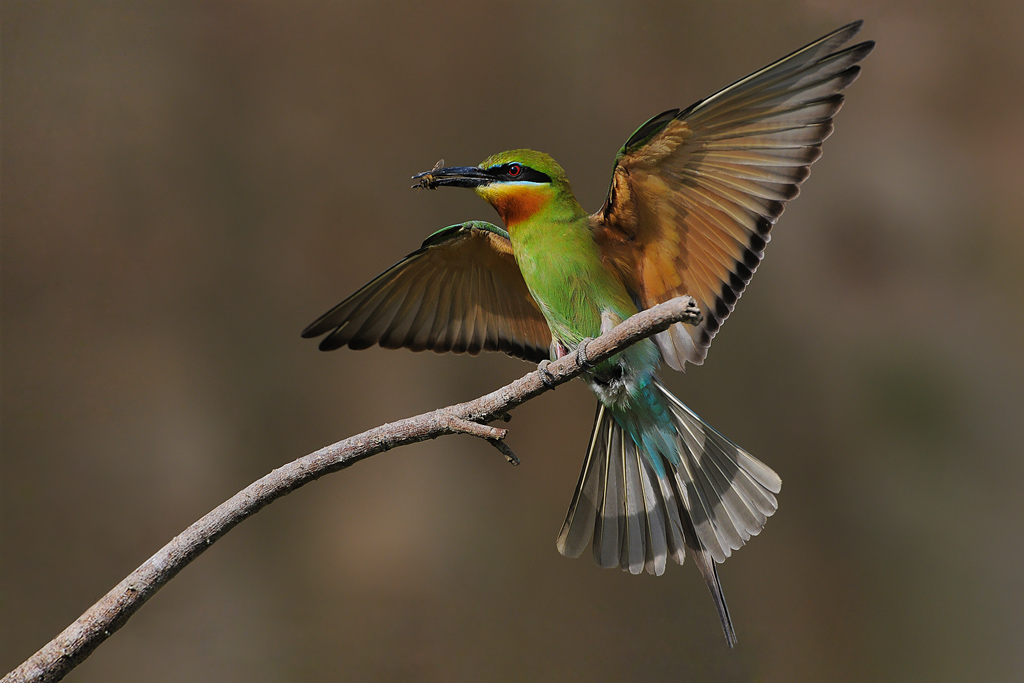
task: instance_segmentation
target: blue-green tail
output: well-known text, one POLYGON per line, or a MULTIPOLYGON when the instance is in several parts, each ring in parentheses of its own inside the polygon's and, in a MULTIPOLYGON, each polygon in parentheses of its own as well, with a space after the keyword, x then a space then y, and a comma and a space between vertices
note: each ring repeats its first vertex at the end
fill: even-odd
POLYGON ((714 563, 721 563, 761 529, 778 506, 774 494, 781 490, 779 475, 708 425, 652 377, 645 388, 631 393, 628 407, 621 404, 611 409, 599 403, 595 425, 577 489, 556 545, 563 555, 577 557, 591 544, 596 561, 603 567, 619 567, 636 575, 643 571, 658 575, 664 572, 669 557, 681 565, 688 547, 710 590, 730 646, 735 643, 735 634, 714 563))

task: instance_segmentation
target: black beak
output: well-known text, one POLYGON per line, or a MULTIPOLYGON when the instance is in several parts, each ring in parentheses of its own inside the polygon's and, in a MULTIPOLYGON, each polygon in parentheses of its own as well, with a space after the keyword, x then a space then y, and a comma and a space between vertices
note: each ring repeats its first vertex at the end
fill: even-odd
POLYGON ((488 184, 495 179, 480 167, 452 167, 440 168, 436 168, 416 175, 411 178, 418 181, 412 188, 435 189, 442 186, 473 188, 488 184))

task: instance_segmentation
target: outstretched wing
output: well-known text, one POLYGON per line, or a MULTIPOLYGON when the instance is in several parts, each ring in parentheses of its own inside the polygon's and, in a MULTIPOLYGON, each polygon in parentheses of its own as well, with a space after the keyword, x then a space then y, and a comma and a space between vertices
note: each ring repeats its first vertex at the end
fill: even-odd
POLYGON ((537 304, 529 293, 513 255, 511 243, 505 231, 486 222, 474 221, 445 228, 431 235, 420 248, 383 273, 307 327, 301 335, 308 339, 328 333, 318 346, 322 350, 332 350, 346 345, 353 349, 363 349, 378 343, 381 347, 477 354, 482 350, 499 350, 513 356, 536 362, 548 358, 552 336, 537 304))
POLYGON ((655 338, 667 363, 679 370, 685 361, 701 364, 716 333, 732 310, 760 261, 772 226, 784 210, 784 202, 796 197, 812 163, 821 155, 821 143, 833 132, 832 118, 844 102, 841 92, 857 78, 860 67, 855 65, 873 49, 870 41, 837 52, 861 27, 859 21, 836 31, 682 111, 673 109, 649 120, 631 136, 617 156, 609 194, 603 207, 591 217, 592 228, 606 261, 617 270, 642 309, 685 293, 699 300, 705 320, 695 328, 677 324, 655 338))

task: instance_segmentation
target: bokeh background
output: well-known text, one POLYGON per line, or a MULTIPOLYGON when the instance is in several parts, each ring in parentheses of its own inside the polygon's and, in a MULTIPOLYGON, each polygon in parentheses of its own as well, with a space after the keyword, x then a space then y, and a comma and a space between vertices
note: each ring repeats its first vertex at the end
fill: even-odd
POLYGON ((374 350, 323 354, 298 334, 307 323, 446 224, 494 215, 471 192, 413 192, 408 177, 443 157, 451 164, 475 164, 493 151, 524 146, 548 151, 565 166, 585 207, 601 205, 615 149, 648 116, 698 99, 854 18, 867 19, 862 38, 878 40, 802 195, 783 216, 757 276, 702 367, 668 379, 684 401, 783 475, 780 509, 761 535, 720 568, 739 636, 739 648, 728 651, 705 587, 692 565, 641 578, 559 556, 554 547, 591 427, 594 399, 577 383, 516 410, 509 442, 524 461, 514 470, 478 439, 453 437, 385 453, 282 499, 230 533, 176 578, 67 679, 72 681, 495 680, 1017 681, 1024 677, 1024 266, 1020 202, 1024 184, 1024 4, 1017 2, 859 2, 835 0, 774 3, 3 2, 2 33, 2 506, 0 671, 20 663, 184 527, 254 479, 308 451, 378 424, 477 396, 532 368, 506 356, 466 357, 374 350))

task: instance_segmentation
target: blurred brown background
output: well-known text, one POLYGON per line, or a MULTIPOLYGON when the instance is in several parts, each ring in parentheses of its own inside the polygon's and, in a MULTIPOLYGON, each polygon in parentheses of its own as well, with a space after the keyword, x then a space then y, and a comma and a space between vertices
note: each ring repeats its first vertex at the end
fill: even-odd
POLYGON ((665 577, 635 577, 560 557, 553 547, 591 428, 594 400, 579 383, 517 409, 509 442, 524 461, 516 470, 476 439, 448 438, 386 453, 299 491, 241 525, 175 579, 68 679, 73 681, 530 680, 1012 681, 1024 678, 1024 369, 1023 166, 1024 4, 990 3, 733 2, 533 3, 3 3, 2 521, 0 671, 16 666, 186 525, 271 468, 365 428, 481 394, 532 368, 505 356, 462 357, 379 350, 322 354, 298 333, 307 323, 446 224, 496 216, 470 192, 413 192, 408 178, 443 157, 451 164, 474 164, 497 150, 526 146, 548 151, 565 166, 585 207, 600 206, 616 149, 641 121, 667 108, 686 105, 854 18, 868 20, 861 37, 878 41, 800 198, 785 212, 758 275, 703 366, 669 381, 684 401, 783 475, 781 507, 762 535, 720 568, 740 639, 728 652, 705 586, 692 566, 670 568, 665 577))

